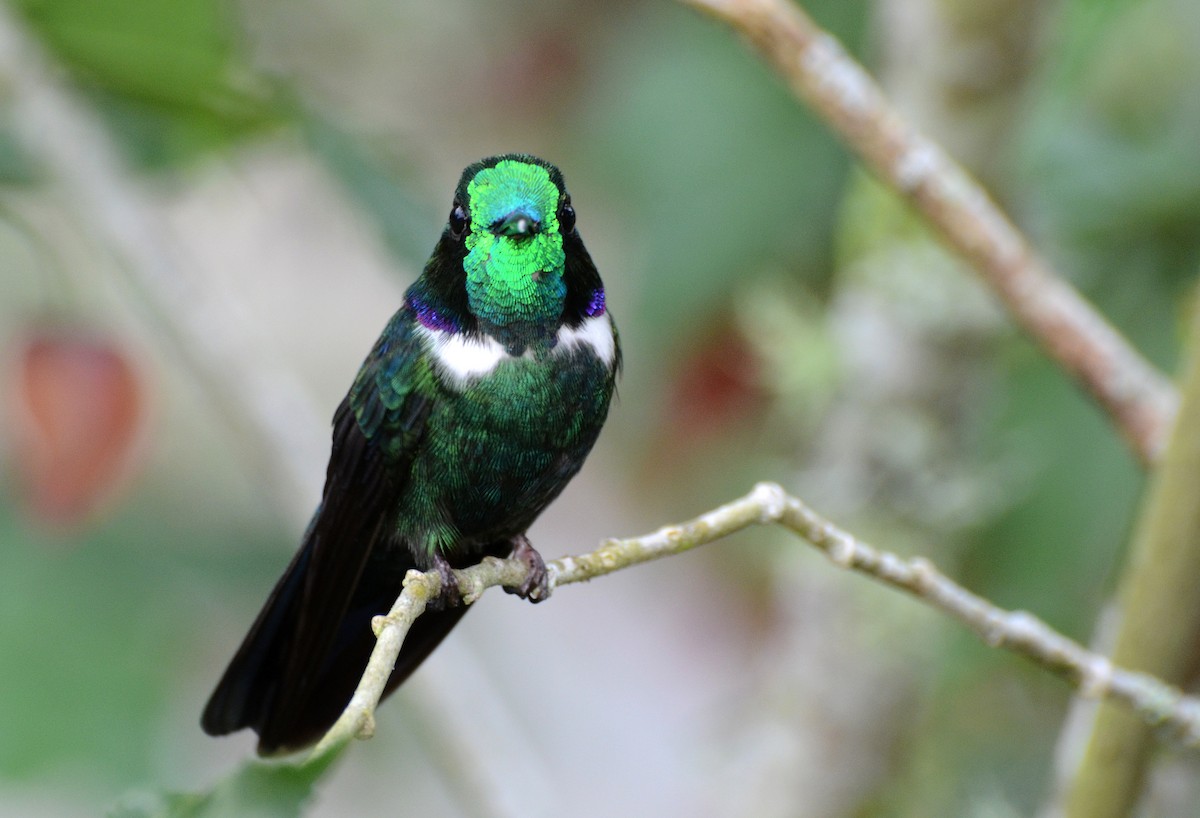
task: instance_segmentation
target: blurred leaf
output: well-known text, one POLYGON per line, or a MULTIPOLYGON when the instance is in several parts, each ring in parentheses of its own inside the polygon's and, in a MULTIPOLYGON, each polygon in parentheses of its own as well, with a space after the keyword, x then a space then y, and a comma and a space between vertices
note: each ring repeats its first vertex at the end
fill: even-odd
POLYGON ((228 5, 217 0, 122 0, 118 3, 89 0, 17 0, 29 24, 85 88, 93 90, 96 100, 137 160, 153 166, 170 163, 280 119, 274 89, 254 73, 234 47, 236 30, 228 5))
MULTIPOLYGON (((1045 223, 1043 229, 1075 254, 1074 267, 1089 277, 1085 285, 1100 290, 1110 282, 1143 274, 1161 283, 1191 280, 1200 259, 1200 96, 1194 92, 1200 84, 1200 7, 1188 0, 1150 0, 1144 3, 1111 2, 1101 15, 1091 0, 1074 0, 1068 19, 1091 14, 1085 37, 1077 33, 1074 47, 1047 64, 1024 148, 1031 198, 1045 223)), ((1122 330, 1136 334, 1136 327, 1122 326, 1122 330)))
MULTIPOLYGON (((0 682, 6 706, 0 708, 0 780, 50 782, 67 797, 77 778, 64 781, 63 770, 87 770, 77 785, 95 796, 95 787, 114 796, 140 781, 153 780, 162 774, 165 708, 180 691, 182 674, 197 671, 196 646, 212 628, 214 604, 242 582, 260 585, 279 569, 278 543, 248 531, 246 525, 213 512, 207 496, 191 479, 169 493, 143 492, 138 500, 73 548, 63 549, 62 541, 20 527, 10 506, 0 505, 0 682), (225 544, 232 541, 240 546, 232 554, 225 544)), ((191 703, 198 714, 201 701, 191 703)))
POLYGON ((0 684, 7 706, 0 709, 0 776, 10 779, 31 779, 63 769, 64 762, 83 763, 95 779, 129 781, 150 773, 154 749, 151 715, 161 708, 170 685, 171 665, 160 652, 171 636, 168 618, 148 615, 160 598, 161 581, 152 562, 93 541, 83 548, 56 550, 23 535, 10 518, 0 520, 0 540, 4 545, 4 569, 0 574, 0 684))
POLYGON ((327 767, 328 763, 305 766, 249 762, 207 793, 174 793, 140 794, 128 797, 108 814, 110 818, 291 818, 299 815, 312 793, 313 786, 327 767))
POLYGON ((74 71, 104 87, 118 89, 130 96, 174 104, 211 107, 230 106, 231 111, 246 100, 236 86, 239 67, 234 59, 228 6, 214 0, 124 0, 115 3, 86 0, 19 0, 18 4, 32 26, 74 71))

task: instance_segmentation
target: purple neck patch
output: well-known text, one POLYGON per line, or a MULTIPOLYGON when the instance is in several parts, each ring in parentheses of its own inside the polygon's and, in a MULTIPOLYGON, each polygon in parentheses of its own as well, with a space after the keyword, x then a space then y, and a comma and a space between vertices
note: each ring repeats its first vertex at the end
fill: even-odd
POLYGON ((409 305, 414 311, 420 324, 428 329, 451 333, 460 331, 457 322, 451 317, 437 311, 418 298, 409 298, 409 305))
POLYGON ((594 290, 585 312, 588 317, 593 317, 601 315, 605 312, 605 292, 603 288, 599 288, 594 290))

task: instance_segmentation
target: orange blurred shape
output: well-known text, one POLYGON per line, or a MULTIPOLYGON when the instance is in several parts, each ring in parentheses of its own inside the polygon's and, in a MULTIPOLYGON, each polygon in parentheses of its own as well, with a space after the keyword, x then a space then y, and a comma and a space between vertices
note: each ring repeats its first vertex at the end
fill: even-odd
POLYGON ((75 527, 92 517, 116 492, 132 469, 140 433, 146 419, 146 393, 137 370, 128 353, 102 334, 77 329, 51 327, 31 331, 19 345, 8 393, 13 404, 11 413, 15 463, 29 511, 37 520, 58 527, 75 527))

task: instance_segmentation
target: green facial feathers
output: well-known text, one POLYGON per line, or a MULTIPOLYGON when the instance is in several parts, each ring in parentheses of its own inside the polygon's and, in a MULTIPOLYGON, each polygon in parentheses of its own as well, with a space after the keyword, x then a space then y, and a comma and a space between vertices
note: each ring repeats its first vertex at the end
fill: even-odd
POLYGON ((563 279, 564 251, 557 215, 561 193, 546 169, 538 165, 507 158, 490 168, 479 170, 467 186, 471 223, 465 243, 468 252, 464 260, 467 294, 472 312, 481 319, 500 327, 514 324, 543 322, 561 314, 566 290, 563 279))

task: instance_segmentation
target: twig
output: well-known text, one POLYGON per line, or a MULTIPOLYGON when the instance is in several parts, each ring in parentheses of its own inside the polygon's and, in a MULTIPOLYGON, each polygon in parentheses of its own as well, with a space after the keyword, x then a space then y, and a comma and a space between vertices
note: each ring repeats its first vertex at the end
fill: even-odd
MULTIPOLYGON (((645 537, 608 541, 595 551, 575 557, 566 557, 547 564, 549 588, 584 581, 653 559, 679 553, 723 537, 754 524, 772 522, 777 511, 775 499, 784 496, 778 486, 762 484, 746 497, 721 507, 680 526, 666 526, 645 537)), ((374 713, 408 630, 430 600, 438 594, 441 584, 437 572, 410 571, 405 579, 403 592, 387 615, 376 617, 373 626, 378 640, 359 685, 341 716, 313 751, 310 761, 337 750, 353 737, 368 738, 374 733, 374 713)), ((520 561, 485 558, 480 564, 454 572, 465 605, 474 602, 486 589, 497 585, 516 587, 526 578, 527 566, 520 561)))
POLYGON ((746 38, 799 96, 849 145, 879 178, 910 202, 940 234, 945 242, 975 268, 1030 336, 1101 404, 1144 465, 1156 462, 1164 446, 1179 400, 1170 383, 1113 329, 1080 294, 1039 257, 976 180, 934 143, 906 123, 863 67, 851 58, 834 37, 817 26, 800 8, 785 0, 680 0, 724 22, 746 38))
MULTIPOLYGON (((778 524, 795 533, 826 554, 835 565, 870 577, 906 592, 967 626, 988 644, 1023 655, 1069 681, 1085 696, 1100 697, 1127 705, 1143 722, 1183 745, 1200 749, 1200 701, 1152 676, 1119 668, 1105 657, 1091 652, 1027 612, 1003 610, 951 581, 923 557, 907 559, 873 547, 844 532, 774 484, 762 483, 746 496, 682 524, 665 527, 643 537, 607 541, 596 551, 548 563, 550 587, 584 581, 653 559, 678 554, 757 524, 778 524)), ((373 735, 375 711, 408 629, 440 589, 438 574, 409 571, 403 592, 389 613, 372 622, 378 641, 359 685, 344 713, 312 752, 308 763, 323 759, 353 739, 373 735)), ((487 558, 480 564, 454 573, 465 604, 475 601, 489 586, 519 586, 528 568, 521 561, 487 558)))

